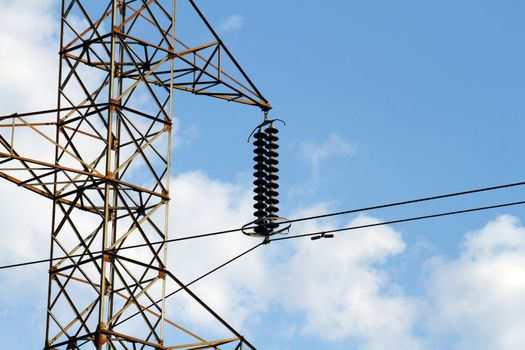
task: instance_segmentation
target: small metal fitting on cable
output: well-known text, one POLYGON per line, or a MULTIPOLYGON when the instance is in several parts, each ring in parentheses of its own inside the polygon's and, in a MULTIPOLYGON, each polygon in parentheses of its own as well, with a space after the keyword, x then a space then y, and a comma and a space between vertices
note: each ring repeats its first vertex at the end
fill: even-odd
POLYGON ((323 238, 334 238, 334 234, 326 233, 327 232, 322 232, 321 234, 313 236, 311 238, 312 241, 317 240, 323 238))

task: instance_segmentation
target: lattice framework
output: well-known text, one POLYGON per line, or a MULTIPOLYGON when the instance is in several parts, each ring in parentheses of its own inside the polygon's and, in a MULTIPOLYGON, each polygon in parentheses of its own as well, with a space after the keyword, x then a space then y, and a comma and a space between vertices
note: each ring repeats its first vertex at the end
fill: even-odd
POLYGON ((271 108, 233 57, 192 0, 186 2, 211 40, 197 45, 186 45, 175 32, 175 1, 165 0, 63 0, 62 5, 58 99, 56 109, 0 117, 0 177, 52 200, 53 206, 49 279, 45 349, 192 349, 253 347, 171 273, 167 269, 167 254, 170 157, 173 116, 173 91, 180 90, 259 107, 265 111, 271 108), (166 319, 166 281, 169 277, 224 327, 231 336, 214 340, 206 340, 177 323, 166 319), (177 342, 168 346, 166 325, 171 325, 170 338, 177 342), (238 77, 225 72, 225 67, 232 69, 238 77))

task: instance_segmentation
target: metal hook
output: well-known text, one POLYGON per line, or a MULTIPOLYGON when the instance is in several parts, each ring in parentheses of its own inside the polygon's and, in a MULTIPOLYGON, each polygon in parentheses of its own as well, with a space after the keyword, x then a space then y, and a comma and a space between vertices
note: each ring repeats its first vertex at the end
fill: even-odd
POLYGON ((255 127, 248 137, 247 142, 249 143, 251 138, 256 131, 256 130, 260 129, 266 125, 271 124, 276 121, 281 122, 285 127, 286 125, 286 124, 284 120, 280 119, 268 119, 268 111, 265 111, 264 114, 264 119, 262 123, 255 127))

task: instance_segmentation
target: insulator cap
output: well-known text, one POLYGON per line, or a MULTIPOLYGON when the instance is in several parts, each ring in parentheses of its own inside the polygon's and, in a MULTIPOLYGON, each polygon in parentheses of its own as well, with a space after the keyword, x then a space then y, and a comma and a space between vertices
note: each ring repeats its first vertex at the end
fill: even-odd
POLYGON ((257 171, 253 173, 254 177, 258 178, 262 178, 261 179, 265 177, 266 176, 267 178, 267 173, 264 171, 257 171))
POLYGON ((267 190, 265 195, 269 197, 277 198, 279 194, 278 192, 270 189, 271 190, 267 190))
POLYGON ((271 205, 275 205, 279 203, 279 200, 273 197, 269 197, 266 201, 267 203, 271 205))
POLYGON ((277 213, 279 210, 279 208, 277 206, 271 205, 266 208, 266 212, 270 215, 273 213, 277 213))
POLYGON ((269 206, 266 203, 262 202, 257 202, 252 206, 256 209, 265 209, 269 206))
POLYGON ((259 178, 254 181, 253 182, 254 185, 259 186, 265 186, 267 183, 267 181, 261 178, 259 178))
POLYGON ((265 139, 267 136, 265 132, 259 131, 255 133, 254 132, 253 137, 256 139, 265 139))
POLYGON ((267 162, 268 160, 268 158, 263 154, 259 154, 257 155, 252 159, 256 162, 267 162))
POLYGON ((265 179, 269 181, 277 181, 279 178, 279 176, 275 174, 271 173, 266 175, 265 179))
POLYGON ((268 191, 269 190, 265 187, 259 186, 254 189, 254 192, 258 194, 266 194, 268 191))
POLYGON ((268 198, 268 197, 263 194, 258 194, 253 197, 253 199, 256 201, 263 201, 263 202, 269 199, 268 198))
MULTIPOLYGON (((273 150, 265 150, 265 155, 269 158, 277 158, 279 155, 279 153, 273 150)), ((255 150, 254 151, 255 153, 255 150)))
POLYGON ((253 145, 259 147, 263 147, 267 145, 267 141, 263 139, 256 139, 253 143, 253 145))
POLYGON ((259 218, 263 218, 266 217, 266 212, 263 210, 258 210, 253 213, 255 217, 259 218))
POLYGON ((266 171, 269 173, 276 173, 280 170, 278 168, 272 165, 267 167, 266 166, 266 171))
POLYGON ((273 126, 269 126, 269 127, 265 129, 265 132, 268 134, 276 134, 278 133, 278 129, 274 128, 273 126))
POLYGON ((274 190, 278 188, 279 188, 279 184, 275 182, 271 181, 270 180, 267 184, 266 188, 269 190, 274 190))
POLYGON ((266 140, 269 142, 274 142, 279 140, 279 138, 274 134, 269 134, 266 136, 266 140))
POLYGON ((265 158, 265 163, 269 165, 275 165, 279 164, 279 161, 275 158, 265 158))
POLYGON ((273 142, 269 142, 271 143, 266 144, 266 148, 269 149, 278 149, 279 147, 279 145, 273 142))
POLYGON ((268 166, 264 163, 258 163, 253 166, 254 169, 260 171, 264 171, 268 169, 268 166))

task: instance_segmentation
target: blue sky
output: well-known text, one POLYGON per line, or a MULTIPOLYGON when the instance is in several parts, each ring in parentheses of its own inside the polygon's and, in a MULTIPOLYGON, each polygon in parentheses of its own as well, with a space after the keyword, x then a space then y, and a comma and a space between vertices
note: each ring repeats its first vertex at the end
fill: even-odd
MULTIPOLYGON (((289 218, 523 180, 524 166, 520 156, 524 148, 525 37, 525 3, 518 1, 386 1, 255 1, 198 1, 232 52, 273 107, 270 115, 287 121, 281 132, 281 213, 289 218)), ((215 305, 261 349, 506 349, 522 349, 525 318, 525 235, 523 206, 338 235, 333 241, 274 243, 194 288, 207 299, 226 298, 215 305)), ((172 162, 175 184, 173 229, 175 234, 233 227, 250 213, 251 147, 245 140, 263 116, 254 108, 176 93, 175 112, 178 123, 172 162)), ((0 1, 0 114, 53 106, 57 55, 58 1, 0 1)), ((10 345, 28 349, 41 347, 43 336, 42 322, 46 279, 44 268, 22 277, 15 272, 0 272, 0 337, 10 345), (34 302, 24 303, 22 297, 30 298, 34 302)), ((0 262, 7 263, 47 255, 46 237, 49 226, 45 203, 2 182, 0 189, 12 202, 1 200, 0 262), (42 209, 31 222, 17 227, 11 219, 29 204, 42 209), (13 245, 10 238, 14 229, 21 241, 13 245)), ((320 223, 294 226, 293 232, 403 217, 524 199, 525 191, 518 189, 377 212, 320 223)), ((241 236, 234 241, 197 242, 203 257, 188 255, 186 246, 174 247, 172 254, 187 280, 255 242, 241 236), (225 253, 212 252, 219 245, 225 253)))

